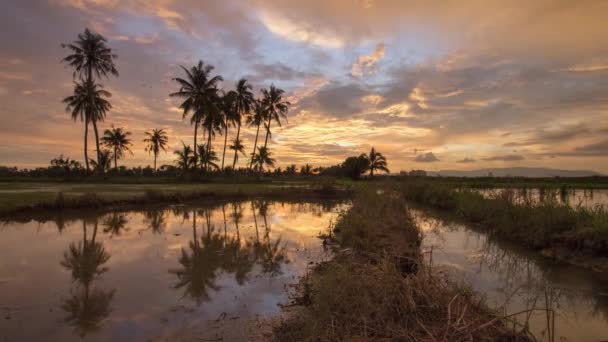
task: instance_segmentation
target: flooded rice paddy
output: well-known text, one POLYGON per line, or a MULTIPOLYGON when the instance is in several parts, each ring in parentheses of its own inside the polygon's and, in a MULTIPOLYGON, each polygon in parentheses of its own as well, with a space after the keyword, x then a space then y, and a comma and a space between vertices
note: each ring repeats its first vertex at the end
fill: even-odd
POLYGON ((281 309, 278 304, 288 302, 288 285, 296 283, 312 264, 331 257, 317 237, 335 218, 342 205, 337 202, 309 203, 285 203, 261 200, 239 202, 153 208, 123 212, 90 212, 64 213, 0 224, 0 341, 134 341, 191 339, 210 340, 218 339, 239 340, 248 338, 247 324, 252 318, 276 315, 281 309))

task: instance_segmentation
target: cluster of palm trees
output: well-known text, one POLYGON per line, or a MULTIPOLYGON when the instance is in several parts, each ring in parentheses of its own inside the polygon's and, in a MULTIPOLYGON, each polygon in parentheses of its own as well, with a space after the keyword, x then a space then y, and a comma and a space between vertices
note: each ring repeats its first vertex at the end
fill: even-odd
MULTIPOLYGON (((186 76, 173 78, 179 84, 179 89, 169 95, 183 100, 179 108, 183 110, 183 119, 190 117, 190 122, 194 127, 194 146, 183 144, 183 149, 175 152, 178 158, 176 162, 184 171, 197 170, 199 165, 203 171, 236 169, 240 154, 246 156, 244 146, 240 136, 243 123, 256 128, 256 136, 248 169, 263 172, 265 166, 274 166, 274 160, 268 148, 268 139, 271 135, 271 126, 274 121, 280 126, 282 118, 286 118, 290 103, 283 99, 284 91, 272 85, 267 89, 262 89, 262 99, 255 99, 252 87, 245 78, 237 82, 234 90, 226 91, 219 89, 218 83, 224 80, 220 75, 211 75, 214 67, 201 61, 189 69, 182 66, 186 76), (225 136, 220 167, 218 157, 212 146, 213 139, 217 134, 225 136), (257 147, 261 125, 265 130, 264 146, 257 147), (226 148, 234 151, 231 166, 227 166, 226 148), (228 142, 228 133, 230 128, 236 128, 236 135, 229 146, 228 142), (202 144, 197 143, 199 126, 203 131, 203 138, 207 141, 202 144)), ((94 170, 102 173, 111 168, 112 159, 117 170, 117 163, 127 152, 131 153, 130 133, 121 128, 112 128, 105 131, 103 138, 99 138, 98 123, 104 121, 108 112, 112 107, 109 100, 111 93, 104 89, 99 80, 119 75, 114 61, 117 57, 107 45, 107 40, 101 35, 86 29, 74 42, 61 45, 71 52, 61 61, 73 68, 74 93, 62 100, 74 121, 79 120, 84 123, 84 155, 86 172, 90 173, 90 163, 94 170), (96 149, 96 159, 88 159, 88 133, 89 125, 93 126, 96 149)), ((146 151, 154 154, 155 171, 158 152, 166 150, 168 139, 163 129, 154 129, 146 133, 146 151)))
POLYGON ((185 171, 195 170, 200 166, 202 170, 208 172, 212 170, 235 170, 240 155, 246 156, 240 135, 243 124, 256 128, 256 135, 248 169, 263 172, 265 166, 274 166, 274 160, 271 153, 268 149, 268 139, 271 134, 271 126, 273 122, 281 126, 281 118, 285 119, 290 103, 283 99, 284 91, 272 85, 267 89, 262 89, 262 99, 254 99, 253 88, 246 79, 240 79, 236 84, 234 90, 226 91, 218 89, 218 83, 224 79, 220 76, 211 74, 215 67, 200 61, 190 68, 182 67, 185 74, 185 78, 177 77, 173 79, 179 85, 179 89, 169 95, 183 100, 179 107, 183 112, 183 119, 190 117, 190 122, 194 127, 194 136, 193 147, 184 143, 181 150, 175 151, 178 166, 185 171), (218 163, 220 159, 212 146, 213 139, 217 134, 224 135, 224 142, 221 163, 221 167, 218 163), (265 133, 264 144, 261 148, 257 146, 261 126, 264 126, 265 133), (226 147, 233 150, 232 166, 228 167, 226 161, 226 147), (206 143, 201 144, 197 143, 199 126, 203 129, 203 133, 206 143), (230 128, 236 128, 236 134, 230 145, 228 145, 228 133, 230 128))

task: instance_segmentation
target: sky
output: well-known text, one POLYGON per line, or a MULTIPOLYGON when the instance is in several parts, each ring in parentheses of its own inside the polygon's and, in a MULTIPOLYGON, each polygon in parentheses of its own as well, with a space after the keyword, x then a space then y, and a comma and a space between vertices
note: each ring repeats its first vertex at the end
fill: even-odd
MULTIPOLYGON (((50 159, 62 154, 82 161, 84 124, 72 121, 61 100, 73 91, 72 70, 59 62, 69 53, 60 44, 73 41, 86 27, 105 36, 118 57, 116 63, 120 76, 100 81, 110 93, 113 107, 101 125, 102 130, 114 125, 132 131, 133 153, 120 162, 128 166, 152 164, 152 158, 144 149, 144 131, 163 127, 169 132, 170 148, 159 156, 159 165, 173 163, 173 151, 193 139, 193 128, 183 119, 178 100, 167 96, 179 88, 172 78, 184 76, 180 65, 189 67, 201 60, 216 67, 212 72, 225 78, 220 87, 229 91, 242 76, 252 83, 256 96, 272 83, 283 89, 292 105, 283 126, 274 128, 269 146, 280 167, 292 164, 332 165, 374 147, 386 156, 392 172, 414 169, 436 170, 526 166, 594 170, 608 174, 608 0, 537 0, 533 1, 463 0, 293 0, 0 0, 0 164, 30 168, 48 165, 50 159)), ((247 151, 253 148, 254 128, 244 128, 242 136, 247 151)), ((223 136, 214 141, 216 151, 222 151, 223 136)))

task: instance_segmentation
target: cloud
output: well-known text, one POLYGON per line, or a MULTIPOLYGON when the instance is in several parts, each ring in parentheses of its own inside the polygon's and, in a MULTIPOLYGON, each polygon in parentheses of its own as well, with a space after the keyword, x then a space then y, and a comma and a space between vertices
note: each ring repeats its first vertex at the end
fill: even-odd
POLYGON ((415 162, 436 162, 440 160, 432 153, 434 152, 429 152, 416 156, 414 159, 415 162))
POLYGON ((525 159, 523 156, 519 155, 498 155, 500 156, 495 156, 483 158, 484 161, 520 161, 525 159))
POLYGON ((377 45, 373 53, 369 55, 365 55, 359 56, 351 68, 351 75, 356 77, 360 77, 365 74, 373 72, 375 66, 380 59, 384 57, 385 51, 385 46, 383 42, 377 43, 377 45))
POLYGON ((467 158, 465 158, 461 160, 455 161, 458 163, 475 163, 476 161, 475 159, 466 157, 467 158))

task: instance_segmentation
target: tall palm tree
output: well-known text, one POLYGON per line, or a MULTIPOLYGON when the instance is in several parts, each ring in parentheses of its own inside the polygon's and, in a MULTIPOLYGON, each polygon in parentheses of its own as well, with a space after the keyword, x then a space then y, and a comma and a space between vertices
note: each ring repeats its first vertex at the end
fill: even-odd
POLYGON ((255 156, 254 160, 254 164, 258 167, 258 171, 261 173, 259 174, 263 173, 264 169, 264 165, 269 165, 267 166, 273 167, 275 162, 275 159, 271 158, 272 153, 268 151, 267 147, 258 147, 258 152, 255 156))
MULTIPOLYGON (((252 91, 253 87, 243 78, 237 82, 235 91, 236 95, 236 110, 235 115, 234 122, 237 126, 237 135, 235 141, 239 141, 241 124, 243 114, 246 114, 250 112, 253 106, 255 99, 252 91)), ((232 168, 234 171, 238 160, 238 152, 236 149, 235 151, 232 168)))
MULTIPOLYGON (((173 80, 177 82, 180 87, 178 91, 170 94, 171 97, 178 97, 184 99, 180 106, 183 111, 183 119, 191 113, 191 124, 194 125, 194 147, 198 146, 197 141, 197 137, 198 127, 201 123, 209 111, 216 104, 212 103, 217 99, 217 83, 224 79, 220 76, 210 76, 211 71, 215 68, 211 65, 206 65, 203 61, 199 61, 199 63, 189 69, 181 66, 186 74, 186 78, 174 78, 173 80)), ((195 148, 194 154, 195 168, 197 164, 197 152, 195 148)))
MULTIPOLYGON (((87 27, 84 32, 78 35, 78 39, 68 44, 62 44, 61 46, 68 49, 71 53, 61 61, 74 68, 73 78, 79 77, 83 81, 94 82, 94 73, 97 78, 106 77, 110 75, 118 76, 119 74, 114 63, 114 59, 118 56, 106 45, 107 41, 106 38, 99 34, 91 32, 87 27)), ((90 116, 94 129, 96 142, 97 154, 98 160, 100 156, 99 139, 97 125, 97 121, 102 121, 106 115, 99 117, 91 114, 90 116)), ((88 125, 87 121, 84 125, 88 125)))
POLYGON ((235 151, 235 160, 233 163, 233 171, 235 171, 234 168, 234 164, 235 166, 237 161, 238 163, 238 153, 240 153, 244 156, 246 156, 246 154, 244 150, 244 146, 238 137, 233 141, 233 144, 229 146, 230 149, 235 151))
POLYGON ((221 170, 224 170, 224 164, 227 144, 228 130, 229 126, 236 124, 236 92, 230 91, 223 95, 220 100, 222 117, 221 123, 224 129, 224 136, 225 138, 224 143, 223 154, 222 159, 221 170))
POLYGON ((267 113, 267 119, 268 121, 266 127, 267 130, 266 135, 264 147, 267 147, 268 138, 270 134, 270 128, 272 121, 276 121, 280 128, 281 124, 280 118, 286 119, 286 115, 290 106, 290 102, 283 100, 284 89, 277 88, 273 85, 271 85, 269 90, 263 89, 262 91, 264 99, 263 100, 267 113))
POLYGON ((251 169, 253 165, 256 152, 260 126, 266 119, 266 110, 261 100, 254 100, 253 107, 253 113, 247 117, 247 124, 250 126, 257 126, 255 140, 252 154, 251 155, 251 160, 249 165, 249 169, 251 169))
POLYGON ((166 148, 168 143, 168 137, 164 129, 154 129, 151 131, 145 131, 146 138, 142 141, 147 143, 145 150, 146 151, 154 154, 154 170, 156 173, 157 167, 157 156, 161 149, 166 152, 166 148))
POLYGON ((207 171, 212 168, 216 170, 220 169, 219 168, 218 164, 216 162, 220 160, 217 156, 216 152, 211 148, 207 148, 206 144, 202 144, 198 146, 199 159, 201 163, 202 164, 207 166, 207 171))
POLYGON ((113 149, 114 166, 116 171, 118 171, 117 160, 123 158, 126 151, 132 154, 130 147, 132 143, 130 138, 131 132, 122 130, 124 129, 120 127, 115 128, 112 124, 111 129, 106 129, 102 138, 102 144, 109 148, 113 149))
MULTIPOLYGON (((79 118, 85 122, 84 147, 84 154, 87 173, 89 172, 89 163, 87 143, 88 139, 88 123, 95 118, 103 117, 107 111, 111 108, 111 104, 106 98, 112 96, 109 92, 103 89, 102 85, 97 85, 91 80, 80 82, 75 82, 74 94, 65 98, 62 102, 66 105, 66 111, 70 112, 73 120, 75 121, 79 118)), ((98 152, 98 163, 99 161, 99 150, 98 152)))
POLYGON ((175 150, 174 153, 177 157, 176 163, 179 168, 182 169, 182 174, 187 172, 196 165, 196 160, 192 153, 194 153, 191 147, 182 142, 183 146, 181 150, 175 150))
POLYGON ((374 147, 372 147, 370 152, 367 158, 369 162, 370 178, 374 176, 374 170, 379 170, 387 172, 387 173, 391 171, 387 168, 387 162, 385 157, 380 152, 376 152, 374 147))
MULTIPOLYGON (((212 146, 212 140, 216 133, 221 134, 224 120, 223 115, 221 108, 221 97, 216 95, 206 114, 204 119, 201 125, 206 129, 207 135, 207 144, 206 142, 207 154, 209 155, 211 154, 212 146)), ((207 163, 200 163, 205 166, 206 171, 209 171, 211 165, 207 163)))

